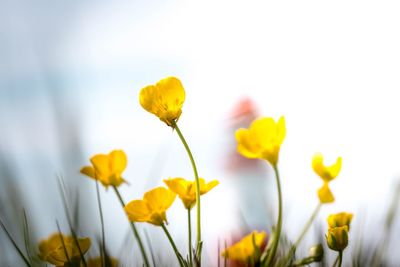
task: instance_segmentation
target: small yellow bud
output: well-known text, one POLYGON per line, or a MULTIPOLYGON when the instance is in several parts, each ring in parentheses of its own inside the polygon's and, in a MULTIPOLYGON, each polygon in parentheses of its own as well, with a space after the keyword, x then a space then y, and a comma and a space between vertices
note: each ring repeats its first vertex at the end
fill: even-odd
POLYGON ((341 252, 342 251, 347 247, 348 243, 348 227, 349 226, 345 225, 344 226, 336 227, 328 229, 328 233, 326 234, 326 238, 327 244, 329 248, 335 251, 341 252))

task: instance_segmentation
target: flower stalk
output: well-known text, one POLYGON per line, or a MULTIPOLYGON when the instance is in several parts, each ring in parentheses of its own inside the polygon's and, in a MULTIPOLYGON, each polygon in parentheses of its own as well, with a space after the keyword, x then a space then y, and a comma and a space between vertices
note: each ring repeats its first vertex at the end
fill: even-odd
POLYGON ((274 163, 273 167, 275 174, 276 181, 277 185, 278 195, 278 215, 276 231, 271 249, 271 250, 268 255, 267 258, 265 266, 270 266, 273 261, 274 258, 278 247, 281 233, 282 225, 282 193, 281 188, 279 171, 276 163, 275 165, 274 163))
MULTIPOLYGON (((176 131, 187 152, 188 155, 191 163, 195 178, 196 190, 196 202, 197 224, 197 240, 196 255, 201 256, 201 215, 200 194, 200 185, 198 173, 196 165, 193 156, 189 147, 185 139, 176 122, 177 121, 173 121, 172 126, 176 131)), ((199 261, 200 259, 201 257, 199 257, 199 261)))
MULTIPOLYGON (((138 243, 142 255, 144 262, 144 264, 146 267, 150 267, 146 252, 145 251, 142 240, 141 239, 134 223, 135 222, 130 222, 131 227, 134 235, 138 243)), ((113 188, 121 204, 123 209, 124 209, 125 205, 125 203, 119 191, 116 186, 113 186, 113 188)))
POLYGON ((162 224, 161 226, 165 233, 175 253, 180 266, 183 267, 185 266, 182 259, 181 255, 180 255, 178 250, 168 230, 165 225, 166 224, 162 224))

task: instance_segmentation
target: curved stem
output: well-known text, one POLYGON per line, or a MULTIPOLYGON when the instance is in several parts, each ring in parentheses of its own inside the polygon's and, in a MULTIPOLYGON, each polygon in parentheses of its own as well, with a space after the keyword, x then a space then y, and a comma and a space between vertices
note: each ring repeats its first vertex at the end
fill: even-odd
POLYGON ((274 164, 273 167, 275 174, 278 192, 278 217, 277 222, 276 233, 274 234, 274 238, 271 250, 268 255, 267 259, 265 267, 266 266, 270 266, 273 261, 274 258, 278 247, 282 226, 282 194, 281 189, 279 172, 276 164, 274 164))
MULTIPOLYGON (((131 227, 134 235, 139 245, 140 250, 144 261, 144 265, 147 267, 150 267, 149 263, 144 247, 141 239, 134 223, 135 222, 130 222, 131 227)), ((123 199, 116 186, 112 186, 123 208, 125 207, 125 203, 123 199)))
POLYGON ((162 228, 167 236, 172 247, 177 257, 179 263, 181 267, 185 266, 183 265, 181 257, 177 248, 169 232, 164 224, 161 224, 162 228))
MULTIPOLYGON (((196 165, 193 156, 189 147, 178 126, 175 121, 172 121, 172 126, 176 131, 187 152, 188 156, 189 156, 192 167, 194 173, 196 185, 196 200, 197 222, 197 249, 201 249, 201 221, 200 212, 201 208, 200 203, 200 185, 199 178, 196 165)), ((201 255, 201 251, 197 251, 198 256, 199 256, 201 255)), ((200 256, 199 258, 200 261, 200 256)))
POLYGON ((295 243, 294 243, 285 259, 284 266, 286 266, 289 264, 292 257, 295 252, 295 251, 303 239, 305 235, 308 231, 319 212, 319 211, 323 204, 319 203, 314 210, 311 216, 304 227, 301 233, 297 239, 295 243))
POLYGON ((192 245, 191 228, 191 210, 189 207, 188 212, 188 241, 189 257, 189 262, 191 267, 193 266, 192 255, 192 245))
POLYGON ((343 251, 339 251, 339 262, 338 267, 341 267, 342 265, 342 261, 343 251))

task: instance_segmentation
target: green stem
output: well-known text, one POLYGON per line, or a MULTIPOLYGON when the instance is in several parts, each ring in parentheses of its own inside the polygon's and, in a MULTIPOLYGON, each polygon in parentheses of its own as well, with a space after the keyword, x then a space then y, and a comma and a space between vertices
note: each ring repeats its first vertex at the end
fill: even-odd
POLYGON ((342 259, 343 251, 339 251, 339 262, 338 267, 341 267, 342 265, 342 259))
POLYGON ((304 228, 294 245, 297 248, 303 239, 305 235, 311 226, 313 222, 318 214, 322 206, 322 205, 320 202, 316 207, 304 228))
MULTIPOLYGON (((201 217, 200 212, 201 208, 200 203, 200 185, 199 178, 196 165, 193 156, 189 147, 178 126, 175 121, 172 121, 172 126, 176 131, 185 148, 190 159, 195 178, 196 186, 196 195, 197 227, 197 249, 195 250, 201 249, 201 217)), ((196 251, 200 262, 201 256, 200 258, 201 252, 202 251, 196 251)))
POLYGON ((286 266, 288 265, 296 250, 299 245, 308 231, 319 212, 323 204, 319 203, 314 210, 311 216, 304 227, 301 233, 294 244, 291 248, 284 262, 285 263, 284 266, 286 266))
POLYGON ((192 255, 192 244, 191 227, 191 210, 189 207, 188 212, 188 241, 189 257, 189 262, 191 267, 193 266, 192 255))
POLYGON ((103 267, 104 265, 104 258, 106 254, 105 241, 105 232, 104 223, 104 219, 103 215, 101 202, 99 188, 98 181, 97 179, 95 180, 96 186, 96 193, 99 211, 101 226, 101 249, 102 253, 101 253, 104 257, 101 258, 101 266, 103 267))
POLYGON ((168 230, 164 224, 161 224, 162 228, 167 236, 171 245, 172 246, 177 258, 179 263, 181 267, 185 266, 184 265, 182 262, 182 260, 178 250, 168 230))
MULTIPOLYGON (((134 223, 135 222, 130 222, 131 227, 134 235, 139 245, 140 250, 144 261, 144 265, 147 267, 150 267, 149 263, 144 247, 141 239, 134 223)), ((123 208, 125 207, 125 203, 123 199, 116 186, 112 186, 123 208)))
POLYGON ((282 226, 282 194, 281 189, 279 172, 277 166, 277 164, 274 164, 273 167, 275 174, 278 192, 278 218, 277 222, 276 233, 274 234, 274 238, 271 250, 268 255, 266 263, 265 267, 266 266, 270 266, 273 261, 274 258, 278 247, 282 226))

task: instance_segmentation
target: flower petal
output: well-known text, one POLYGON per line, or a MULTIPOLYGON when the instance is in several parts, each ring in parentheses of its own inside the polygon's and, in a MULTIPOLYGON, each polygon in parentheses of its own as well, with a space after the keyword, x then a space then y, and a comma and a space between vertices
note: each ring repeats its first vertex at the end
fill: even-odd
POLYGON ((147 222, 151 215, 151 211, 148 206, 146 202, 147 201, 139 200, 134 200, 127 204, 124 209, 127 214, 130 221, 137 222, 147 222))
POLYGON ((125 169, 127 165, 127 157, 123 150, 113 150, 109 155, 110 166, 112 171, 114 174, 118 174, 120 175, 125 169))

